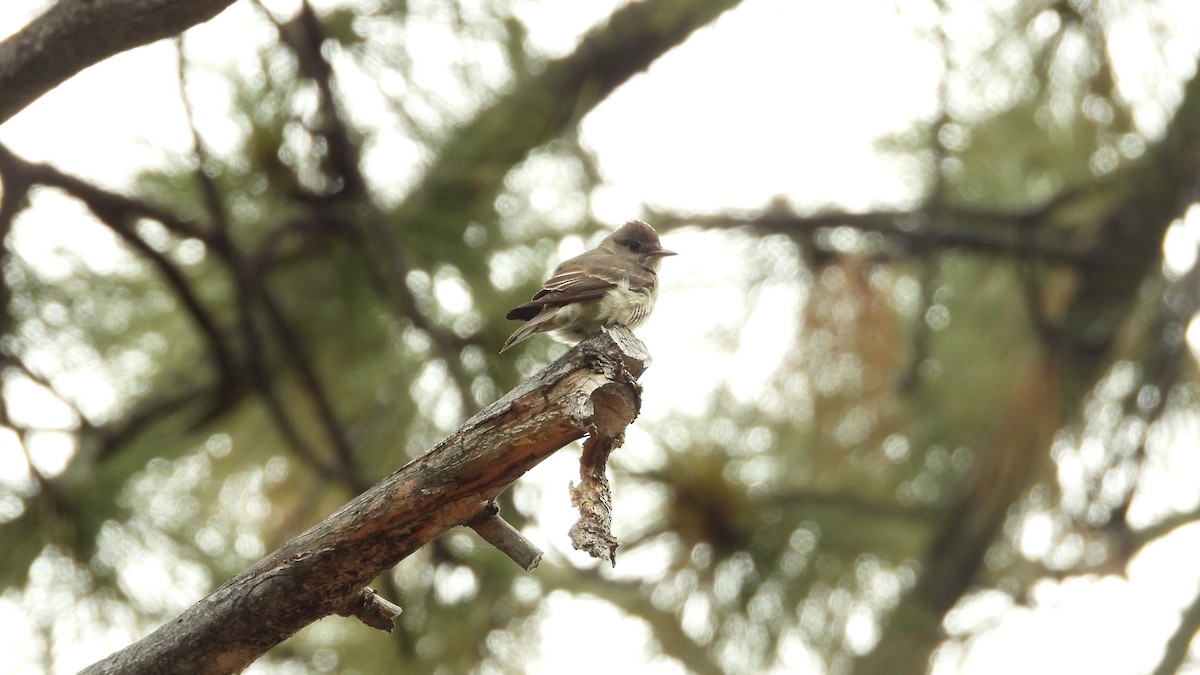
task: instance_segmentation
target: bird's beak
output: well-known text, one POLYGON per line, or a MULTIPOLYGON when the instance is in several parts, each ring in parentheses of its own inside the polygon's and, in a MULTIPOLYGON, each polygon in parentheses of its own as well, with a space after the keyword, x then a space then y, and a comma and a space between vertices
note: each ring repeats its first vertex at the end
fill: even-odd
POLYGON ((673 251, 664 249, 658 249, 658 250, 647 253, 648 256, 652 258, 659 258, 677 255, 677 253, 673 251))

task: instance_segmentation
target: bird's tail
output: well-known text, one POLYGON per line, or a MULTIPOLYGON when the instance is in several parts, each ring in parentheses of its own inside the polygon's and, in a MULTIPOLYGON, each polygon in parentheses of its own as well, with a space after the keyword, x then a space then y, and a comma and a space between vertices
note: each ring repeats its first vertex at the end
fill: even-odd
POLYGON ((551 325, 547 325, 547 321, 554 316, 552 313, 544 312, 529 320, 517 329, 505 342, 499 353, 502 353, 514 345, 537 333, 554 330, 555 326, 551 325))

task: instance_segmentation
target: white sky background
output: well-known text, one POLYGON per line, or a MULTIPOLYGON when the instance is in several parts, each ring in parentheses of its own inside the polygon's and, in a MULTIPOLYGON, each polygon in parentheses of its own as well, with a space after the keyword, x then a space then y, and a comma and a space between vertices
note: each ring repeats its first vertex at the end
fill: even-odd
MULTIPOLYGON (((780 194, 801 205, 831 204, 850 209, 903 204, 914 197, 902 165, 877 151, 876 141, 934 113, 940 60, 914 30, 933 16, 898 15, 890 2, 863 0, 818 3, 787 0, 749 0, 623 87, 584 120, 581 138, 595 152, 608 183, 592 200, 597 219, 615 224, 638 214, 643 203, 695 211, 761 207, 780 194)), ((1081 672, 1120 675, 1152 669, 1175 624, 1176 612, 1193 597, 1200 580, 1200 529, 1197 525, 1147 548, 1132 565, 1129 577, 1039 583, 1033 596, 1034 609, 1009 607, 1001 598, 987 597, 952 616, 950 629, 982 637, 944 650, 937 673, 1081 672)), ((188 151, 190 142, 178 96, 174 47, 161 43, 114 57, 64 84, 0 127, 0 140, 23 157, 52 164, 109 188, 126 189, 134 172, 188 151)), ((684 254, 665 263, 662 275, 664 290, 655 316, 641 332, 657 360, 646 376, 645 416, 652 419, 672 411, 696 412, 705 405, 712 372, 700 379, 690 366, 698 358, 711 359, 739 392, 751 392, 770 373, 792 330, 746 331, 734 353, 708 348, 734 327, 696 308, 713 306, 734 287, 698 281, 738 239, 686 231, 669 235, 667 246, 684 254), (692 330, 693 348, 679 349, 678 327, 692 330), (669 382, 671 397, 655 396, 669 382)), ((565 53, 594 19, 608 15, 613 2, 546 2, 528 4, 531 39, 550 52, 565 53)), ((597 602, 554 594, 548 600, 541 661, 531 673, 588 672, 570 657, 577 632, 571 621, 597 602)), ((240 3, 188 36, 193 47, 229 58, 239 48, 249 49, 263 28, 248 28, 246 3, 240 3)), ((682 672, 677 664, 661 661, 645 664, 648 632, 644 624, 607 609, 618 639, 631 647, 592 672, 682 672)), ((1150 512, 1194 504, 1197 455, 1194 437, 1178 439, 1177 465, 1160 472, 1162 504, 1145 506, 1150 512)), ((69 224, 77 212, 65 208, 45 240, 25 241, 21 251, 53 268, 56 248, 69 238, 102 265, 117 257, 109 240, 79 240, 69 224)), ((1182 270, 1194 263, 1200 217, 1172 229, 1169 263, 1182 270)), ((18 29, 45 3, 35 0, 5 0, 0 3, 0 36, 18 29)), ((775 293, 750 310, 750 321, 772 326, 771 302, 795 302, 795 298, 775 293)), ((536 541, 560 540, 571 514, 556 504, 564 522, 545 521, 536 541)), ((57 663, 69 673, 113 649, 111 644, 57 663)), ((552 498, 572 469, 553 458, 538 470, 553 475, 552 498)), ((0 653, 20 654, 20 629, 0 629, 0 653)), ((1200 4, 1179 3, 1181 19, 1200 29, 1200 4)), ((1047 546, 1035 530, 1022 543, 1035 555, 1047 546)), ((0 598, 0 625, 13 622, 12 605, 0 598)), ((802 672, 808 661, 799 647, 789 667, 802 672)), ((6 474, 0 449, 0 480, 6 474)))

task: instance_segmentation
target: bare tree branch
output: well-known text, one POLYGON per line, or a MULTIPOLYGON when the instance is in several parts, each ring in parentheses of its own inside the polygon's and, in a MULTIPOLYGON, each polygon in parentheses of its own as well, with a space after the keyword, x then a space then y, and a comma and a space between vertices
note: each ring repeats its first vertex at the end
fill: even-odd
POLYGON ((44 13, 21 30, 0 43, 0 99, 0 123, 11 117, 36 99, 84 69, 112 55, 168 37, 215 16, 234 0, 59 0, 44 13))
POLYGON ((500 517, 498 507, 493 502, 488 504, 484 512, 468 524, 479 536, 505 554, 527 573, 538 566, 543 556, 543 551, 523 536, 516 528, 500 517))
POLYGON ((387 628, 382 618, 395 610, 366 596, 365 587, 372 579, 452 527, 473 522, 486 511, 493 499, 517 478, 564 445, 591 433, 610 435, 632 422, 638 408, 640 386, 635 381, 649 364, 643 345, 625 328, 591 337, 476 415, 439 444, 230 581, 144 639, 87 668, 84 673, 225 673, 239 671, 284 639, 311 622, 333 613, 359 616, 372 625, 387 628))

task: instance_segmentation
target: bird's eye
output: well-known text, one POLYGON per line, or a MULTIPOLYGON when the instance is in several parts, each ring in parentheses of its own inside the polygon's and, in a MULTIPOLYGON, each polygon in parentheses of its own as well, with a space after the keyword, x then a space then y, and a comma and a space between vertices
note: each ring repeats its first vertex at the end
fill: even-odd
POLYGON ((639 252, 642 248, 641 243, 636 241, 630 241, 626 244, 630 250, 634 252, 639 252))

